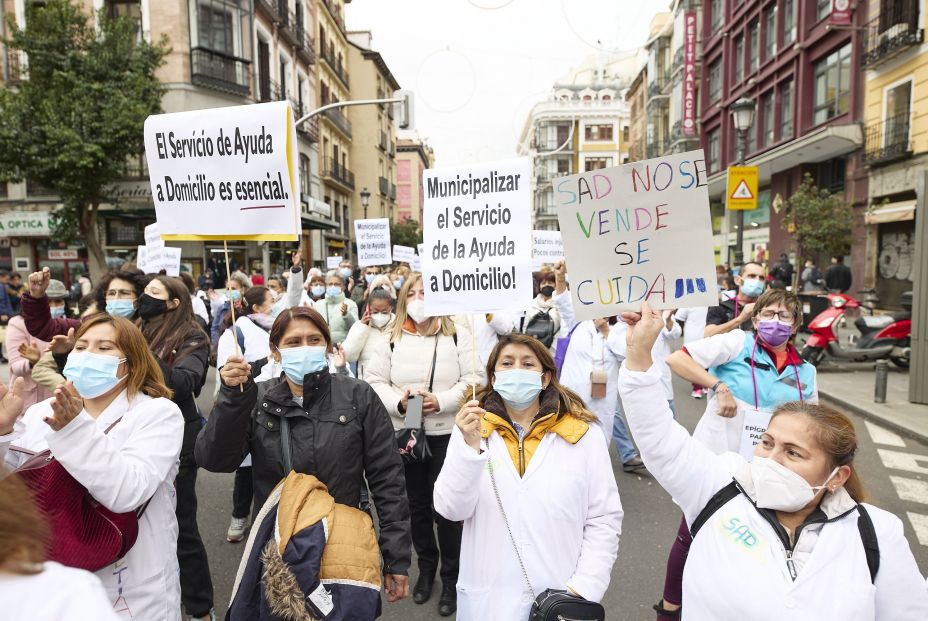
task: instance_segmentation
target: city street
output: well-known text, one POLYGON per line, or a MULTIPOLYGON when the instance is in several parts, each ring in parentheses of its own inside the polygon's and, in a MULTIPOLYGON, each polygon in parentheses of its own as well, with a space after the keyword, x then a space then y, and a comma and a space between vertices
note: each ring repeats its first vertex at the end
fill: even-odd
MULTIPOLYGON (((651 477, 625 474, 614 457, 613 463, 625 513, 620 550, 610 587, 604 601, 610 619, 645 620, 655 618, 650 606, 660 598, 666 557, 679 523, 680 515, 667 495, 651 477)), ((875 504, 896 514, 905 524, 906 534, 923 574, 928 573, 928 446, 867 423, 858 417, 853 417, 860 437, 857 464, 875 504)), ((217 614, 224 614, 244 544, 231 545, 224 540, 231 507, 232 474, 214 474, 201 471, 198 484, 200 532, 207 546, 214 580, 217 614)), ((437 619, 437 591, 426 605, 418 606, 409 599, 393 606, 385 602, 383 619, 411 621, 437 619)), ((691 431, 705 407, 705 400, 694 400, 689 395, 688 386, 678 381, 675 385, 677 413, 682 423, 691 431)), ((200 401, 201 410, 209 412, 213 371, 200 401)), ((416 573, 413 569, 410 582, 415 582, 416 573)))

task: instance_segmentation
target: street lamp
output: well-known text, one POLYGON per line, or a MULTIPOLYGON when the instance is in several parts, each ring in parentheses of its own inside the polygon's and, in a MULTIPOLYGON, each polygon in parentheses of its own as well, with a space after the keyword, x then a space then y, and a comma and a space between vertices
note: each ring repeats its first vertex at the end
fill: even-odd
MULTIPOLYGON (((746 144, 747 134, 753 124, 755 112, 755 103, 752 99, 742 98, 732 104, 730 108, 733 124, 738 134, 738 166, 744 166, 746 157, 746 144)), ((736 224, 737 232, 735 256, 734 261, 736 265, 741 266, 744 260, 743 249, 744 211, 738 210, 736 224)))
POLYGON ((361 203, 363 207, 364 211, 364 219, 367 219, 369 202, 371 194, 365 186, 360 193, 361 203))

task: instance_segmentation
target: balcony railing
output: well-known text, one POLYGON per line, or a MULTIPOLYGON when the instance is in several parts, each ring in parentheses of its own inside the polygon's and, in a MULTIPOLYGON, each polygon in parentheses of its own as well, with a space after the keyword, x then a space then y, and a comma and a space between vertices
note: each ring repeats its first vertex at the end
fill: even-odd
POLYGON ((662 156, 669 150, 669 140, 665 139, 652 141, 646 147, 646 154, 648 159, 662 156))
MULTIPOLYGON (((319 131, 318 116, 314 116, 297 126, 297 132, 311 142, 319 143, 319 131)), ((297 120, 309 112, 309 107, 298 104, 294 104, 294 110, 295 120, 297 120)))
POLYGON ((276 82, 264 76, 260 76, 258 83, 258 91, 257 98, 259 103, 278 101, 281 99, 279 86, 276 82))
POLYGON ((384 177, 379 177, 378 182, 379 180, 379 190, 380 194, 384 196, 388 196, 389 192, 389 181, 384 177))
POLYGON ((246 97, 250 92, 248 67, 251 61, 236 57, 204 48, 196 47, 191 50, 191 62, 192 82, 198 85, 246 97))
POLYGON ((919 0, 903 0, 902 2, 884 3, 886 10, 881 10, 880 15, 866 24, 865 31, 863 65, 868 66, 873 66, 889 59, 906 49, 921 43, 923 39, 923 30, 919 28, 920 19, 919 14, 919 0))
POLYGON ((344 18, 339 8, 333 0, 323 0, 323 3, 334 21, 338 24, 342 31, 345 31, 345 25, 344 18))
POLYGON ((297 45, 299 41, 298 27, 302 27, 297 22, 296 14, 288 9, 288 0, 277 0, 278 26, 278 30, 282 38, 283 38, 292 45, 297 45))
POLYGON ((345 116, 337 109, 332 109, 324 112, 323 115, 331 122, 348 138, 352 138, 352 128, 351 124, 345 116))
POLYGON ((323 176, 336 181, 342 185, 352 190, 355 188, 355 176, 353 172, 332 157, 326 157, 324 161, 323 176))
POLYGON ((397 188, 396 184, 391 183, 390 185, 390 189, 389 198, 392 200, 396 200, 396 188, 397 188))
POLYGON ((329 67, 337 76, 347 89, 349 86, 349 76, 343 65, 336 61, 335 54, 334 45, 327 45, 323 43, 321 47, 321 54, 323 59, 329 67))
POLYGON ((298 36, 299 40, 297 44, 297 56, 307 64, 314 64, 316 60, 314 45, 314 41, 308 29, 301 22, 297 28, 298 36))
POLYGON ((279 17, 276 5, 276 0, 255 0, 255 6, 258 11, 263 12, 266 17, 272 21, 276 21, 279 17))
POLYGON ((380 133, 380 137, 378 145, 378 148, 386 153, 388 147, 387 142, 387 138, 386 133, 381 131, 380 133))
POLYGON ((864 164, 868 166, 875 166, 885 164, 912 156, 913 152, 912 144, 910 140, 910 114, 901 114, 886 119, 882 122, 873 124, 866 128, 866 136, 864 156, 864 164))

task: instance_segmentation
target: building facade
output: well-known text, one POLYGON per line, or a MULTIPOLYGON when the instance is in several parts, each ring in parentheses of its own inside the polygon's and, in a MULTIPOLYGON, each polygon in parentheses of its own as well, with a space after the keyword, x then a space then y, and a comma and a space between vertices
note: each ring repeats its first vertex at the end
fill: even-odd
POLYGON ((928 117, 915 111, 916 104, 924 108, 928 92, 928 48, 924 45, 925 13, 919 0, 891 0, 871 3, 864 22, 865 114, 865 143, 863 161, 869 172, 869 208, 865 217, 867 238, 858 241, 864 246, 866 261, 864 285, 875 288, 884 307, 898 307, 900 294, 913 289, 913 259, 915 239, 915 203, 917 197, 916 176, 928 167, 928 117))
POLYGON ((419 139, 399 138, 396 144, 396 162, 397 208, 395 214, 395 222, 400 223, 410 220, 416 221, 422 229, 424 203, 423 178, 424 171, 434 166, 434 153, 431 147, 425 142, 419 139))

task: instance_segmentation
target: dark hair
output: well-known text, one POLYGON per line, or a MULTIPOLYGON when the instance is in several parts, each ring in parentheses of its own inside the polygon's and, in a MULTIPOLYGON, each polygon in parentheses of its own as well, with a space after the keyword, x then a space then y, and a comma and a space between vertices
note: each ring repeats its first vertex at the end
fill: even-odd
POLYGON ((149 320, 138 319, 138 324, 150 346, 153 353, 167 364, 173 364, 210 340, 197 322, 193 313, 190 295, 182 281, 176 278, 158 275, 153 278, 163 285, 167 290, 169 300, 176 299, 180 302, 177 307, 149 320))
POLYGON ((20 273, 15 271, 10 273, 10 277, 13 278, 19 278, 21 279, 22 277, 20 273))
MULTIPOLYGON (((78 310, 80 315, 84 314, 90 306, 96 303, 96 298, 94 292, 92 292, 80 298, 78 302, 78 310)), ((97 312, 103 312, 101 309, 97 308, 97 312)))
POLYGON ((387 300, 390 304, 392 309, 395 305, 395 299, 388 291, 380 287, 376 287, 370 291, 367 301, 368 307, 373 300, 387 300))
POLYGON ((4 269, 0 269, 0 277, 10 276, 10 272, 8 270, 4 269))
POLYGON ((187 272, 182 272, 178 275, 180 279, 187 288, 190 294, 192 295, 196 294, 197 288, 196 284, 191 274, 187 272))
POLYGON ((843 263, 844 261, 844 256, 842 255, 833 255, 832 257, 835 261, 839 263, 843 263))
POLYGON ((293 321, 304 320, 311 322, 322 334, 329 349, 332 345, 331 335, 327 324, 324 318, 315 309, 306 307, 295 307, 285 310, 277 317, 271 329, 269 336, 270 345, 275 349, 279 349, 279 344, 281 340, 293 321))
MULTIPOLYGON (((236 316, 248 316, 254 313, 254 306, 260 306, 264 301, 269 291, 268 287, 262 286, 252 286, 245 291, 242 297, 243 303, 236 306, 236 316)), ((230 311, 224 319, 222 325, 222 332, 232 326, 232 314, 230 311)))
POLYGON ((133 285, 137 298, 141 296, 150 279, 149 277, 139 270, 135 269, 119 269, 121 270, 109 272, 102 277, 94 293, 96 300, 98 310, 105 311, 106 307, 106 293, 112 280, 116 278, 127 281, 133 285))
POLYGON ((758 267, 762 270, 766 271, 766 268, 760 263, 756 261, 746 261, 741 267, 739 271, 739 275, 743 273, 744 269, 745 268, 750 265, 754 265, 758 267))

